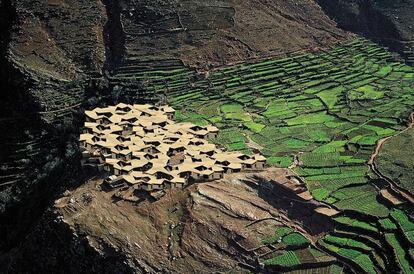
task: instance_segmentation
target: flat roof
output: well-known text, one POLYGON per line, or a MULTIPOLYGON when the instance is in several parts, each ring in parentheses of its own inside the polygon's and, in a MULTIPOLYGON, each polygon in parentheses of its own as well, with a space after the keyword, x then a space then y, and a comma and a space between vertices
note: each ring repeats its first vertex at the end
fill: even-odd
POLYGON ((131 105, 121 103, 114 105, 84 112, 90 118, 84 125, 86 130, 93 133, 82 133, 79 138, 80 141, 85 141, 93 147, 100 148, 105 148, 111 151, 110 158, 105 158, 105 163, 117 169, 129 172, 121 176, 130 184, 141 182, 150 185, 156 185, 163 184, 164 180, 158 179, 153 175, 162 172, 174 178, 170 182, 184 184, 187 180, 178 176, 184 172, 190 172, 205 176, 209 176, 216 172, 223 172, 225 167, 217 162, 229 162, 226 168, 235 169, 241 169, 243 164, 253 164, 267 159, 261 155, 257 154, 250 156, 240 152, 227 152, 223 151, 215 145, 202 138, 210 133, 218 133, 218 128, 212 125, 200 126, 188 122, 178 123, 174 122, 167 114, 174 113, 174 109, 168 106, 162 106, 158 107, 148 104, 141 105, 137 104, 131 105), (180 161, 174 161, 174 166, 169 165, 170 161, 177 151, 182 148, 180 161), (149 164, 146 171, 137 171, 136 168, 141 168, 149 164), (153 149, 152 153, 145 153, 145 149, 153 149), (130 155, 131 159, 124 157, 130 155))

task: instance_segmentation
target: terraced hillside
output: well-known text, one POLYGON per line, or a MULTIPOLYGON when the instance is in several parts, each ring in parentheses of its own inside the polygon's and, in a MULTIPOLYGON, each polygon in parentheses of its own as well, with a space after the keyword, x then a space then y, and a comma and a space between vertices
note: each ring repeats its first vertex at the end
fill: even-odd
POLYGON ((202 0, 183 1, 157 0, 125 1, 121 2, 105 0, 104 2, 110 11, 109 17, 112 27, 108 34, 107 45, 112 58, 111 63, 117 65, 127 65, 130 61, 178 58, 195 67, 209 68, 213 66, 282 52, 319 48, 342 40, 349 35, 336 27, 334 22, 327 17, 316 2, 312 0, 296 1, 292 0, 274 1, 252 0, 254 1, 202 0))
MULTIPOLYGON (((179 120, 216 124, 221 130, 217 143, 232 150, 260 151, 268 157, 270 165, 289 167, 303 178, 318 204, 324 204, 341 213, 334 216, 335 230, 323 239, 304 239, 295 232, 279 235, 279 228, 265 235, 258 233, 269 253, 248 262, 269 269, 306 273, 316 269, 323 273, 341 273, 352 268, 356 272, 411 272, 413 261, 411 195, 379 174, 372 163, 367 164, 378 140, 393 136, 404 128, 413 102, 412 68, 403 64, 385 49, 362 39, 316 54, 308 54, 349 39, 354 36, 338 27, 317 4, 328 1, 302 0, 198 1, 152 0, 99 1, 47 0, 0 0, 0 85, 3 89, 0 125, 0 231, 0 261, 6 252, 15 265, 28 267, 19 272, 34 272, 33 264, 38 264, 38 272, 48 272, 50 265, 55 263, 57 272, 69 269, 79 273, 79 256, 84 260, 83 270, 100 269, 107 272, 106 265, 126 267, 123 255, 109 260, 105 256, 114 251, 105 245, 97 261, 90 261, 90 245, 83 243, 82 254, 77 236, 66 245, 55 247, 64 238, 73 236, 65 229, 56 233, 54 227, 56 219, 43 219, 42 215, 59 193, 85 182, 86 177, 79 165, 77 142, 81 110, 111 102, 150 102, 165 101, 176 106, 179 120), (37 250, 41 243, 49 245, 42 259, 37 250), (15 255, 19 250, 31 251, 17 260, 15 255), (59 249, 61 256, 50 256, 49 249, 59 249), (52 234, 45 234, 45 227, 51 226, 52 234), (286 58, 267 58, 290 53, 286 58), (190 64, 201 72, 187 69, 190 64), (231 65, 217 69, 211 69, 224 64, 231 65), (33 243, 27 237, 36 237, 33 243)), ((380 33, 392 46, 397 39, 396 49, 412 58, 411 24, 410 0, 371 0, 385 4, 389 17, 402 22, 398 33, 391 29, 391 36, 380 33)), ((367 19, 375 27, 379 25, 369 13, 357 12, 358 20, 351 21, 361 27, 367 19)), ((233 246, 220 246, 230 238, 220 237, 212 246, 223 252, 233 251, 233 246)), ((343 15, 353 1, 338 1, 346 6, 336 10, 343 15)), ((13 272, 8 264, 0 264, 0 272, 13 272)), ((173 260, 169 256, 159 273, 173 260)), ((113 213, 112 200, 108 205, 108 212, 113 213)), ((212 215, 210 223, 215 224, 216 215, 212 215)), ((154 245, 147 238, 148 250, 154 245)), ((282 198, 285 207, 292 205, 282 198)), ((245 213, 252 209, 247 202, 245 213)), ((232 197, 229 191, 224 201, 232 197)), ((189 236, 197 234, 190 229, 189 236)), ((210 208, 207 197, 206 208, 210 208)))
MULTIPOLYGON (((146 93, 156 95, 178 109, 177 119, 198 124, 212 123, 222 130, 215 142, 229 149, 246 152, 261 151, 267 158, 270 165, 289 167, 304 179, 314 198, 340 211, 333 219, 336 224, 335 231, 318 242, 318 247, 367 273, 385 273, 390 270, 411 273, 413 262, 411 247, 406 240, 411 238, 411 216, 404 206, 413 202, 371 171, 367 163, 380 139, 392 136, 404 129, 414 106, 414 89, 413 68, 404 64, 385 48, 361 38, 317 54, 296 54, 281 58, 271 59, 220 68, 204 76, 188 69, 177 61, 169 60, 147 63, 137 63, 134 71, 118 70, 111 79, 113 83, 126 79, 140 86, 146 93)), ((300 264, 295 254, 290 251, 263 262, 270 265, 300 264)))
POLYGON ((414 193, 414 187, 413 182, 414 174, 412 154, 414 143, 414 130, 410 129, 400 135, 390 139, 385 142, 382 147, 379 154, 376 159, 378 170, 385 176, 396 182, 399 185, 413 193, 414 193))
POLYGON ((293 0, 253 1, 214 0, 210 1, 136 0, 117 1, 111 0, 81 1, 67 0, 0 0, 0 84, 1 90, 0 129, 3 133, 0 137, 0 233, 5 236, 0 239, 0 256, 10 248, 19 246, 47 208, 53 203, 55 195, 84 182, 84 175, 80 168, 78 159, 77 136, 84 109, 99 106, 103 96, 108 104, 122 101, 139 102, 144 97, 150 101, 157 101, 160 96, 147 88, 146 82, 138 83, 127 75, 141 71, 141 60, 168 59, 180 59, 199 68, 208 69, 215 65, 242 61, 246 59, 301 50, 317 50, 341 41, 352 35, 336 27, 335 22, 329 19, 314 0, 298 1, 293 0), (107 76, 114 68, 118 74, 126 74, 108 86, 107 76))

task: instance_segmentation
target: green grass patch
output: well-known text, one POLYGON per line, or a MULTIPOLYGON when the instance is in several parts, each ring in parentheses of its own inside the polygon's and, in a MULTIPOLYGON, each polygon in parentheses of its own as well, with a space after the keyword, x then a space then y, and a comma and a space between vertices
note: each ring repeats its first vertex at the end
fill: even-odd
POLYGON ((293 251, 287 251, 282 254, 270 259, 266 260, 263 262, 265 265, 269 265, 287 267, 291 267, 297 265, 301 264, 300 263, 299 259, 293 251))
POLYGON ((289 156, 284 157, 270 156, 271 157, 267 157, 267 164, 281 167, 285 168, 289 167, 292 163, 293 161, 293 157, 289 157, 289 156))
POLYGON ((251 122, 247 122, 243 124, 250 130, 254 132, 259 133, 266 127, 266 125, 250 121, 251 122))
POLYGON ((325 112, 317 112, 319 113, 314 113, 297 116, 297 117, 289 119, 286 121, 289 126, 295 125, 310 124, 317 124, 335 121, 336 119, 334 116, 330 115, 325 112))
POLYGON ((302 235, 300 233, 294 232, 283 237, 282 242, 287 246, 292 246, 296 247, 300 246, 304 246, 309 244, 309 241, 302 235))
POLYGON ((337 104, 338 100, 340 97, 346 90, 343 86, 339 86, 341 87, 337 87, 330 89, 324 90, 318 93, 317 95, 328 107, 330 109, 335 108, 333 107, 337 104))
POLYGON ((243 150, 247 148, 246 144, 243 142, 235 142, 237 143, 232 143, 228 145, 229 150, 233 150, 238 151, 243 150))
POLYGON ((385 66, 381 68, 380 69, 377 73, 377 75, 381 76, 385 76, 392 72, 392 67, 390 66, 385 66))
POLYGON ((378 231, 377 227, 372 224, 354 219, 349 217, 343 216, 339 217, 334 218, 335 221, 341 224, 347 225, 353 227, 354 227, 372 232, 378 232, 378 231))
POLYGON ((352 100, 376 100, 380 99, 384 97, 384 93, 380 91, 378 91, 375 87, 370 85, 365 85, 367 86, 363 86, 351 91, 349 94, 349 99, 352 100))
POLYGON ((330 191, 326 189, 323 188, 320 188, 313 190, 311 193, 315 200, 322 201, 329 197, 330 191))
POLYGON ((239 104, 224 104, 220 106, 220 110, 225 113, 238 113, 243 112, 243 106, 239 104))
POLYGON ((282 227, 278 227, 275 232, 271 237, 267 238, 262 241, 263 244, 270 244, 274 243, 278 241, 281 241, 283 237, 293 232, 293 229, 289 227, 285 226, 280 226, 282 227))
POLYGON ((348 238, 339 237, 330 235, 326 235, 328 236, 325 236, 324 240, 328 242, 342 247, 346 247, 355 248, 359 250, 368 251, 372 250, 372 248, 361 242, 348 238))
POLYGON ((389 218, 384 218, 386 219, 381 219, 380 218, 379 223, 383 229, 389 231, 396 230, 397 228, 396 224, 389 218))

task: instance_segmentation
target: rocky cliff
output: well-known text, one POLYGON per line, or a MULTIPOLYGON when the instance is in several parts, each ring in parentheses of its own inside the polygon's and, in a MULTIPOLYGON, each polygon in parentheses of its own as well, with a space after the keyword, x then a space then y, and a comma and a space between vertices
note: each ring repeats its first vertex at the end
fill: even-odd
POLYGON ((311 49, 330 44, 342 38, 344 33, 336 28, 314 1, 303 1, 299 4, 295 1, 266 1, 262 0, 248 1, 167 1, 130 1, 120 2, 117 7, 119 14, 112 15, 114 24, 119 19, 117 32, 111 32, 115 37, 109 37, 109 41, 118 41, 122 32, 123 46, 123 52, 117 51, 114 55, 126 62, 131 59, 180 59, 193 66, 207 66, 243 60, 259 56, 305 49, 311 49))

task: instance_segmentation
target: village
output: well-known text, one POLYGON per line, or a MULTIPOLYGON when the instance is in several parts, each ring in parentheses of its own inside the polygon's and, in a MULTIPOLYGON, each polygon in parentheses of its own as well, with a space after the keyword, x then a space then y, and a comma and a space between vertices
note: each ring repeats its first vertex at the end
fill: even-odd
POLYGON ((224 174, 245 171, 260 170, 264 168, 266 163, 266 158, 260 154, 250 155, 238 152, 230 152, 224 151, 207 140, 217 137, 219 130, 213 126, 200 126, 189 123, 177 123, 173 121, 175 110, 168 106, 155 106, 147 104, 141 105, 137 104, 131 105, 121 103, 115 106, 100 108, 85 112, 86 120, 83 131, 80 136, 80 144, 82 151, 82 165, 92 167, 103 173, 109 174, 104 181, 103 186, 109 189, 118 189, 122 191, 122 199, 133 200, 137 192, 155 193, 165 189, 174 188, 182 188, 190 183, 216 180, 223 178, 224 174))

